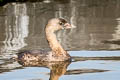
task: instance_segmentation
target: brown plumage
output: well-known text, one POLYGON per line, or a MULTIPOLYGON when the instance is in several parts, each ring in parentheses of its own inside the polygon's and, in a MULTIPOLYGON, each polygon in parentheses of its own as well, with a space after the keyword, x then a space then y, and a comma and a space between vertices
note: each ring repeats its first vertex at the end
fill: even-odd
POLYGON ((71 57, 70 56, 63 48, 59 43, 56 38, 56 36, 54 32, 58 31, 58 30, 71 28, 71 25, 68 23, 67 22, 65 19, 59 18, 52 18, 54 19, 50 19, 47 24, 45 30, 46 36, 46 40, 47 38, 50 47, 52 51, 43 51, 37 50, 25 51, 18 53, 18 61, 24 61, 28 62, 33 61, 50 61, 48 62, 55 61, 63 61, 70 60, 71 57))

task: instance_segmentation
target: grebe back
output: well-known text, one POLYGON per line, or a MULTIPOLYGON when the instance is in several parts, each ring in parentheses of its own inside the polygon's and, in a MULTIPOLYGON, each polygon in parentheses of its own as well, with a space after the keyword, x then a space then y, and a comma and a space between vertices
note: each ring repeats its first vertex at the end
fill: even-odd
POLYGON ((62 29, 67 29, 72 28, 70 24, 64 19, 60 18, 52 18, 54 19, 50 19, 47 24, 45 28, 46 38, 48 42, 51 49, 51 51, 46 51, 36 50, 26 51, 20 52, 19 51, 17 60, 20 61, 24 61, 28 62, 33 61, 49 61, 47 62, 56 61, 63 61, 70 60, 71 58, 67 51, 65 51, 56 38, 55 32, 62 29))

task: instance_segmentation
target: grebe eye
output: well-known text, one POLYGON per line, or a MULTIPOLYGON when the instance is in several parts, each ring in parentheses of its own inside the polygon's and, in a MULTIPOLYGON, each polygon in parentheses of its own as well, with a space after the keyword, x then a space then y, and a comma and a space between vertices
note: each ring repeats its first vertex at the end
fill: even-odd
POLYGON ((61 22, 58 24, 63 25, 63 23, 61 22))

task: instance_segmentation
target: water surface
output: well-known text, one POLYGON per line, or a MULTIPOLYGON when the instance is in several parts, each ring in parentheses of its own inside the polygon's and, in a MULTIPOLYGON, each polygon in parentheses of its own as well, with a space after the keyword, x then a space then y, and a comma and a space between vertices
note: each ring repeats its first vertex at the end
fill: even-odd
POLYGON ((116 80, 120 78, 119 75, 120 71, 119 66, 120 60, 120 56, 119 52, 120 48, 120 1, 118 0, 82 0, 42 0, 37 2, 32 2, 18 3, 12 2, 0 7, 0 79, 3 80, 59 80, 89 80, 95 80, 99 78, 101 80, 116 80), (56 17, 61 17, 67 19, 68 22, 75 26, 76 26, 76 28, 68 30, 62 30, 57 32, 56 34, 59 41, 64 48, 64 49, 69 51, 69 52, 72 57, 72 62, 56 63, 44 63, 44 65, 38 64, 40 63, 34 63, 36 64, 30 66, 24 64, 24 66, 20 63, 17 62, 10 59, 13 56, 17 54, 14 54, 18 52, 21 50, 44 49, 50 50, 46 39, 44 29, 46 24, 49 19, 56 17))

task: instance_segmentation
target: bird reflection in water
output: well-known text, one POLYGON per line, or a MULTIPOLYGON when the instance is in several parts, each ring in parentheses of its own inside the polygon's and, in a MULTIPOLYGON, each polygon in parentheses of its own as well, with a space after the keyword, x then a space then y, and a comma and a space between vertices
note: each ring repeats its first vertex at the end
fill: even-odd
POLYGON ((48 62, 50 63, 46 62, 33 62, 35 61, 31 62, 33 61, 30 62, 18 61, 18 63, 25 67, 37 67, 35 66, 40 67, 45 67, 50 69, 50 76, 49 80, 59 80, 59 77, 65 74, 67 70, 68 65, 72 62, 71 61, 67 61, 55 62, 48 62))

